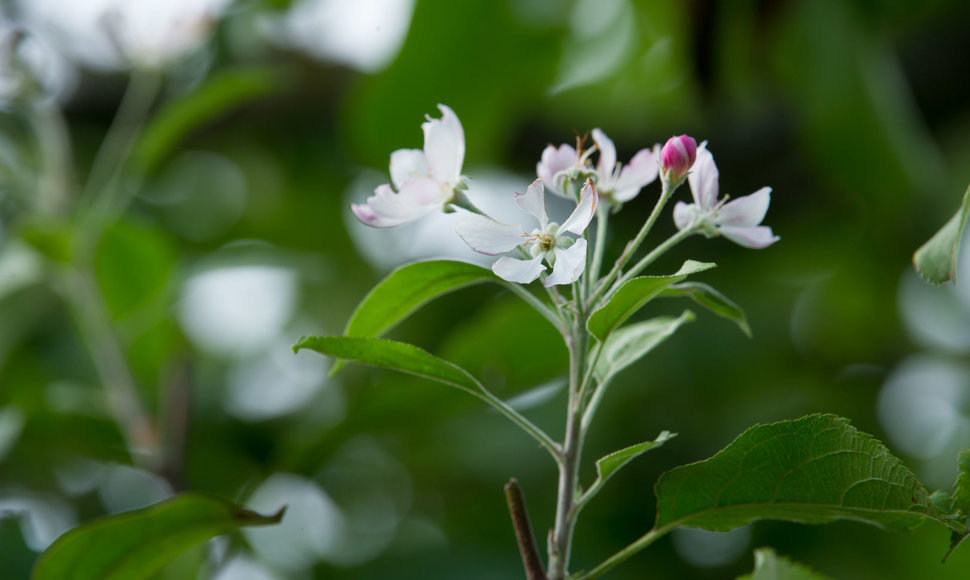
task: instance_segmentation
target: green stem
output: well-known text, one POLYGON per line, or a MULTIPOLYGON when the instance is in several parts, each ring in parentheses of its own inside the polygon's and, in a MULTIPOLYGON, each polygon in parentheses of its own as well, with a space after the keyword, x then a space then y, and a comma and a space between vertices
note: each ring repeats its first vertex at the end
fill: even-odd
POLYGON ((609 273, 600 282, 586 303, 589 308, 594 308, 597 300, 601 297, 614 279, 619 275, 626 263, 630 260, 649 233, 664 207, 676 189, 678 184, 670 187, 666 180, 662 180, 662 193, 650 215, 634 239, 629 242, 609 273))
POLYGON ((554 459, 560 461, 562 453, 559 445, 554 441, 540 428, 519 413, 502 400, 480 385, 479 392, 473 394, 492 406, 509 419, 525 431, 535 439, 550 452, 554 459))
POLYGON ((554 311, 521 284, 508 282, 503 285, 518 296, 545 318, 561 333, 566 333, 566 323, 559 312, 554 311))
POLYGON ((618 280, 613 286, 608 296, 614 292, 625 283, 636 276, 641 272, 650 264, 680 242, 696 232, 695 228, 689 228, 679 231, 666 240, 638 262, 618 280))
POLYGON ((72 171, 70 137, 60 110, 53 104, 45 101, 33 104, 30 115, 41 151, 42 163, 39 182, 37 186, 37 198, 42 213, 59 214, 66 210, 71 185, 70 178, 72 171))
POLYGON ((595 289, 595 284, 598 279, 602 264, 603 255, 605 250, 606 235, 609 213, 609 208, 604 208, 602 204, 597 207, 597 219, 595 243, 593 250, 593 255, 589 270, 586 275, 588 282, 588 293, 592 293, 595 289))
POLYGON ((666 526, 652 529, 628 546, 624 548, 588 572, 578 574, 569 578, 571 580, 591 580, 600 576, 645 548, 677 526, 669 525, 666 526))

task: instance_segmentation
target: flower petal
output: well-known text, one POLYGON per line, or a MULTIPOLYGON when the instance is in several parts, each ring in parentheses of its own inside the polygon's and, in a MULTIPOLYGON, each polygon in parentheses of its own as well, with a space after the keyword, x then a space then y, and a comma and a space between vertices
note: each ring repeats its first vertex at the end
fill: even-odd
POLYGON ((392 152, 390 162, 390 173, 392 182, 395 188, 400 189, 405 181, 409 179, 420 178, 431 178, 431 170, 424 152, 420 150, 412 149, 402 149, 392 152))
POLYGON ((770 227, 766 226, 747 227, 727 226, 721 226, 717 229, 723 236, 736 243, 742 246, 755 249, 760 249, 769 246, 780 239, 779 237, 774 235, 770 227))
POLYGON ((575 244, 566 249, 555 248, 555 263, 552 274, 547 277, 544 281, 544 286, 548 287, 561 284, 570 284, 574 282, 581 276, 585 269, 587 245, 585 239, 578 239, 575 244))
POLYGON ((633 156, 628 164, 623 167, 615 184, 613 199, 618 202, 624 203, 634 198, 642 188, 655 180, 660 172, 655 152, 650 149, 643 149, 633 156))
POLYGON ((442 119, 428 119, 422 126, 425 138, 424 151, 433 176, 437 181, 454 186, 459 183, 461 171, 465 150, 465 143, 463 130, 457 117, 451 109, 444 105, 438 105, 443 114, 442 119))
POLYGON ((673 217, 675 224, 680 231, 692 226, 697 215, 697 206, 693 204, 689 204, 689 205, 682 201, 678 201, 674 206, 673 217))
POLYGON ((496 255, 511 251, 526 241, 524 237, 526 234, 521 225, 505 225, 480 214, 468 213, 456 222, 456 231, 465 243, 477 252, 489 255, 496 255))
POLYGON ((395 193, 387 183, 375 188, 375 194, 366 200, 363 205, 353 204, 351 208, 356 217, 363 223, 370 226, 383 228, 396 226, 411 222, 431 213, 441 207, 441 190, 439 184, 430 179, 413 179, 407 181, 399 193, 395 193))
POLYGON ((608 178, 612 175, 617 162, 617 158, 615 146, 612 140, 607 137, 599 128, 592 129, 592 138, 600 153, 597 164, 597 168, 601 179, 608 178))
POLYGON ((568 144, 562 144, 558 148, 548 145, 542 152, 541 159, 537 164, 536 169, 538 177, 542 180, 546 188, 553 193, 561 196, 565 195, 563 184, 564 176, 556 178, 556 174, 566 170, 576 165, 578 160, 577 151, 568 144))
POLYGON ((580 191, 580 200, 577 206, 571 214, 560 227, 559 232, 567 231, 580 236, 586 228, 595 213, 598 200, 596 188, 592 185, 592 181, 589 178, 586 183, 580 191))
POLYGON ((688 180, 694 201, 703 210, 710 210, 715 206, 718 196, 718 182, 719 174, 713 157, 706 147, 706 141, 698 147, 695 162, 688 175, 688 180))
POLYGON ((715 219, 715 224, 725 226, 753 227, 761 223, 765 216, 769 206, 771 187, 763 187, 755 193, 732 200, 719 209, 715 219))
POLYGON ((498 259, 492 266, 493 272, 501 278, 508 281, 524 284, 534 281, 546 268, 542 263, 542 254, 530 260, 521 260, 505 256, 498 259))
POLYGON ((525 194, 514 193, 514 200, 520 209, 536 218, 539 222, 543 230, 548 222, 548 216, 545 209, 544 198, 544 189, 542 179, 535 179, 529 186, 525 194))

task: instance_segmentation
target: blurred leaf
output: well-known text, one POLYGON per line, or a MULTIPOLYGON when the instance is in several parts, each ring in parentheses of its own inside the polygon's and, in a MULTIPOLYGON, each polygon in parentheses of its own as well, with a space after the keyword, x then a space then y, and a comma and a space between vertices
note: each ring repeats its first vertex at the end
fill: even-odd
POLYGON ((21 239, 39 252, 46 258, 53 262, 60 263, 69 263, 73 257, 73 226, 69 223, 49 219, 37 218, 28 220, 21 224, 18 232, 21 239))
MULTIPOLYGON (((449 260, 433 260, 409 264, 396 269, 370 291, 353 313, 345 330, 345 336, 376 337, 384 333, 426 303, 444 294, 472 284, 498 279, 490 270, 468 263, 449 260)), ((343 365, 339 362, 332 367, 331 374, 336 373, 343 365)))
POLYGON ((626 326, 612 334, 605 343, 595 370, 597 380, 602 383, 610 380, 618 373, 644 356, 669 337, 682 325, 695 319, 694 313, 686 309, 678 318, 659 317, 626 326))
POLYGON ((954 486, 954 492, 952 498, 952 508, 959 511, 965 516, 970 516, 970 449, 965 449, 960 452, 958 460, 960 472, 957 480, 954 486))
POLYGON ((155 299, 161 296, 169 286, 168 281, 174 268, 177 256, 166 234, 160 230, 151 229, 125 221, 120 221, 107 228, 98 244, 94 260, 94 272, 106 304, 116 321, 130 316, 155 299))
POLYGON ((327 356, 400 371, 453 386, 476 395, 482 390, 480 383, 466 371, 455 365, 434 356, 422 349, 413 345, 384 339, 356 337, 308 336, 300 339, 293 347, 294 353, 306 348, 327 356))
POLYGON ((271 516, 265 516, 246 510, 219 498, 197 494, 185 494, 147 508, 103 518, 81 526, 63 535, 40 556, 32 576, 33 580, 122 580, 148 577, 191 547, 218 535, 224 534, 244 526, 260 526, 280 523, 284 509, 271 516))
POLYGON ((696 282, 685 282, 673 285, 662 291, 661 296, 687 296, 699 305, 703 306, 719 316, 726 318, 735 322, 746 336, 751 337, 751 330, 743 310, 732 301, 715 289, 707 284, 696 282))
POLYGON ((212 76, 192 92, 171 101, 159 112, 145 129, 136 145, 132 157, 146 173, 154 170, 187 134, 205 124, 210 123, 232 109, 280 91, 285 88, 288 77, 283 72, 267 67, 241 67, 223 71, 212 76))
POLYGON ((668 431, 662 431, 655 440, 636 444, 613 452, 596 460, 597 478, 583 497, 584 501, 599 491, 599 490, 613 474, 630 462, 644 453, 661 445, 677 435, 668 431))
POLYGON ((689 275, 716 267, 714 263, 705 263, 687 260, 676 274, 665 276, 645 276, 631 279, 618 289, 609 301, 598 308, 591 315, 587 324, 588 331, 603 342, 609 334, 640 308, 672 284, 679 282, 689 275))
POLYGON ((962 237, 970 212, 970 186, 968 186, 959 210, 934 236, 920 247, 913 255, 913 266, 923 279, 934 284, 939 284, 956 279, 956 265, 962 237))
POLYGON ((738 578, 737 580, 828 580, 828 577, 815 572, 803 565, 793 562, 787 558, 778 556, 771 548, 760 548, 755 551, 755 568, 752 573, 738 578))
POLYGON ((656 528, 697 527, 713 531, 726 531, 759 519, 782 519, 811 524, 827 523, 840 519, 862 521, 890 531, 912 531, 928 518, 957 531, 965 531, 963 524, 938 509, 931 501, 927 491, 912 473, 877 440, 851 426, 847 419, 827 414, 815 414, 800 419, 750 427, 727 447, 710 459, 676 468, 663 474, 655 485, 658 502, 656 528))

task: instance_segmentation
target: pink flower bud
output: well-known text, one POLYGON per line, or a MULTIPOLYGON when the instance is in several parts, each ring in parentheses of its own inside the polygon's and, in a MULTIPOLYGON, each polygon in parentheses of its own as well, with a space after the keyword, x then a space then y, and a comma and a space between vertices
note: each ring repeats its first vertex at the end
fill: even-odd
POLYGON ((695 162, 697 145, 695 140, 687 135, 682 135, 669 138, 661 150, 661 163, 664 175, 672 182, 680 182, 685 176, 695 162))

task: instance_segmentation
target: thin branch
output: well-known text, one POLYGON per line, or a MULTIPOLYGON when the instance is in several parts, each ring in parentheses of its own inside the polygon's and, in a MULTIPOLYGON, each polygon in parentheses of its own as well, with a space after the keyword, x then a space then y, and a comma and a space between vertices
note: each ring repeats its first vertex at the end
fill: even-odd
POLYGON ((504 487, 506 499, 513 524, 519 549, 528 580, 548 580, 541 561, 525 502, 524 494, 516 479, 512 478, 504 487))

